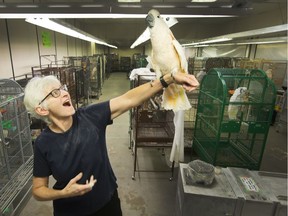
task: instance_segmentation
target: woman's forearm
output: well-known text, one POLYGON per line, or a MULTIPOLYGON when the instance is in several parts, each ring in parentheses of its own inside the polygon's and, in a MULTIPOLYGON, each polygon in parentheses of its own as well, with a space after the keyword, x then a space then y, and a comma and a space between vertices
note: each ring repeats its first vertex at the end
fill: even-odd
POLYGON ((85 184, 82 184, 76 183, 82 178, 83 174, 81 171, 78 175, 71 179, 67 185, 63 189, 59 190, 53 189, 48 187, 48 183, 49 181, 47 177, 43 178, 39 178, 35 177, 33 179, 33 196, 34 196, 36 200, 43 201, 56 200, 56 199, 72 197, 84 195, 86 193, 90 192, 97 181, 92 174, 89 180, 87 180, 85 184))
MULTIPOLYGON (((131 99, 131 103, 130 108, 135 107, 140 105, 144 102, 163 89, 163 86, 158 78, 155 80, 150 82, 143 85, 141 85, 131 90, 126 93, 127 95, 125 96, 131 99)), ((170 84, 173 82, 173 79, 170 74, 167 74, 163 76, 164 81, 169 85, 170 84)))
MULTIPOLYGON (((132 89, 120 96, 113 99, 111 99, 110 103, 111 115, 111 119, 113 119, 130 109, 132 108, 140 105, 158 92, 163 89, 163 85, 161 83, 159 79, 157 79, 150 82, 144 84, 132 89)), ((165 82, 169 85, 173 82, 173 78, 170 74, 166 74, 163 78, 165 82)))
POLYGON ((118 97, 114 98, 110 100, 111 120, 115 118, 128 110, 141 104, 148 99, 161 90, 166 86, 172 83, 182 85, 185 91, 191 91, 197 88, 199 84, 196 78, 192 75, 184 73, 179 72, 172 75, 169 73, 164 75, 162 82, 158 79, 155 80, 150 83, 147 83, 130 90, 124 94, 118 97))
POLYGON ((33 196, 36 200, 41 201, 49 201, 58 199, 63 198, 64 198, 64 195, 62 190, 58 190, 46 187, 47 186, 43 186, 39 188, 33 188, 33 196))

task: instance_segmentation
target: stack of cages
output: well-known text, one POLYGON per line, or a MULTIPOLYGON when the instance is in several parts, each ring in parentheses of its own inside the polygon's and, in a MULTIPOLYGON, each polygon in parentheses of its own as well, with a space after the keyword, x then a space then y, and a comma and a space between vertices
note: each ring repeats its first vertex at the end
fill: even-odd
POLYGON ((76 81, 76 70, 75 68, 71 66, 66 66, 68 67, 62 67, 58 68, 59 78, 61 84, 66 84, 72 101, 73 106, 78 108, 78 99, 76 81))
POLYGON ((120 71, 123 72, 130 72, 131 68, 131 57, 126 57, 122 56, 121 58, 120 56, 120 71))
POLYGON ((148 63, 147 58, 146 60, 147 56, 147 55, 142 54, 138 53, 134 54, 133 53, 132 60, 132 66, 131 70, 132 69, 144 67, 146 67, 148 63))
POLYGON ((102 54, 99 54, 97 55, 98 57, 99 68, 101 80, 101 89, 103 86, 106 78, 107 79, 108 79, 110 75, 110 70, 109 72, 106 68, 107 62, 107 56, 102 54))
POLYGON ((211 69, 203 79, 200 88, 193 142, 193 148, 199 157, 203 160, 214 165, 226 167, 241 167, 255 170, 259 170, 269 130, 275 102, 276 91, 274 83, 270 80, 262 70, 254 69, 211 69))
POLYGON ((90 72, 91 74, 90 67, 90 62, 89 58, 84 56, 81 60, 82 74, 78 77, 80 78, 79 81, 82 82, 82 86, 80 83, 79 87, 82 88, 82 92, 84 96, 84 105, 85 105, 89 104, 90 96, 90 72))
POLYGON ((191 108, 187 110, 185 110, 184 121, 184 146, 188 151, 189 149, 191 150, 193 138, 194 131, 196 118, 197 108, 198 100, 199 90, 197 87, 197 89, 191 92, 187 92, 187 96, 189 101, 191 105, 191 108))
MULTIPOLYGON (((199 88, 197 88, 197 89, 191 92, 186 92, 189 101, 191 105, 191 109, 185 110, 184 123, 184 147, 189 150, 191 149, 195 124, 197 108, 198 100, 199 88)), ((207 58, 197 57, 192 57, 188 59, 188 70, 189 74, 192 74, 199 80, 197 76, 202 69, 205 68, 205 63, 207 58)))
POLYGON ((94 56, 90 56, 89 58, 90 64, 91 73, 90 74, 90 97, 98 99, 99 97, 100 89, 99 70, 98 57, 94 56))
POLYGON ((111 53, 106 55, 107 59, 107 66, 110 74, 111 71, 112 72, 118 72, 119 70, 119 55, 116 53, 111 53))
POLYGON ((75 78, 76 82, 77 90, 76 94, 78 99, 78 106, 80 107, 89 104, 90 94, 90 61, 88 57, 84 56, 82 57, 69 57, 69 61, 71 65, 75 68, 75 78))
POLYGON ((12 80, 6 79, 1 79, 0 84, 0 151, 0 215, 10 216, 15 214, 20 208, 31 188, 33 161, 33 152, 30 129, 28 114, 23 103, 24 92, 19 84, 12 80))
POLYGON ((105 75, 103 67, 103 55, 94 55, 90 57, 89 56, 90 64, 90 71, 91 69, 90 78, 90 96, 93 98, 99 99, 105 79, 105 75))

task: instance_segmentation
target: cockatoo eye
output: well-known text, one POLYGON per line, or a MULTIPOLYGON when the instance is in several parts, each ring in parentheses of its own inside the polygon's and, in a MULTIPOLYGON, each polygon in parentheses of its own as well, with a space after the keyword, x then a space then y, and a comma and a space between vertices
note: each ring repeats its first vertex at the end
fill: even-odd
POLYGON ((160 18, 160 15, 158 15, 157 18, 160 18))

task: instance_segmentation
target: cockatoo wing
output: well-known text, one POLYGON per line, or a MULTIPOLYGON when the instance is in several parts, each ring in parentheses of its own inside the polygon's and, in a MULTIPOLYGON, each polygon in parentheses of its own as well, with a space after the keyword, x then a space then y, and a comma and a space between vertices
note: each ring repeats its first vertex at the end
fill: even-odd
POLYGON ((175 49, 178 54, 180 62, 181 67, 187 74, 188 72, 188 65, 185 54, 184 50, 180 43, 176 40, 172 40, 173 46, 174 44, 175 49))
MULTIPOLYGON (((171 109, 175 111, 182 110, 186 110, 191 108, 191 106, 184 89, 182 88, 184 87, 175 84, 171 84, 168 88, 164 90, 163 98, 163 102, 162 104, 165 109, 171 109)), ((169 72, 173 74, 175 72, 189 73, 188 72, 188 65, 184 51, 182 47, 179 42, 175 39, 172 32, 171 31, 171 36, 174 52, 175 54, 174 59, 177 63, 175 68, 175 63, 173 67, 172 65, 169 72)))

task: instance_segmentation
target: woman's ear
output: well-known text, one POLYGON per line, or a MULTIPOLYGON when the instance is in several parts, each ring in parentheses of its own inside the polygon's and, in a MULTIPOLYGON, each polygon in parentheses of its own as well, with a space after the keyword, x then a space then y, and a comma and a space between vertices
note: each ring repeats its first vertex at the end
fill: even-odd
POLYGON ((35 110, 38 115, 42 116, 46 116, 50 113, 49 112, 48 110, 44 108, 39 105, 39 106, 36 107, 35 110))

